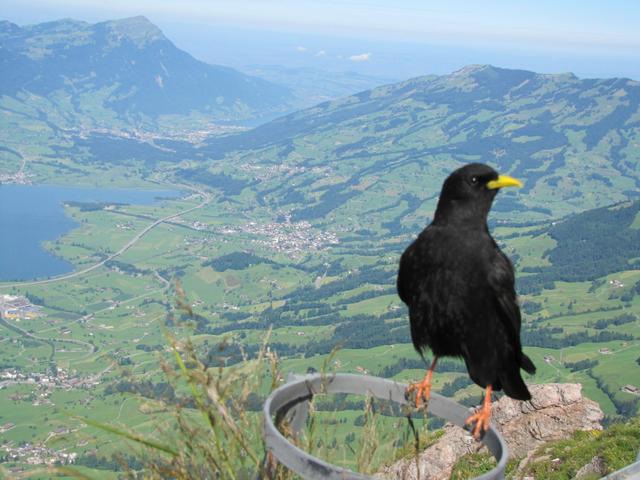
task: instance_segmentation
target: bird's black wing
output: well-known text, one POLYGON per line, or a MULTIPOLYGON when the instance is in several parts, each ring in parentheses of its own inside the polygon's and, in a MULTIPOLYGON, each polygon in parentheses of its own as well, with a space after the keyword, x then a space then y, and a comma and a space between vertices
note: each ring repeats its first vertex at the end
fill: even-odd
POLYGON ((397 280, 397 291, 399 296, 404 303, 411 307, 415 300, 425 277, 430 269, 431 248, 432 240, 431 230, 428 226, 418 237, 404 252, 401 257, 397 280))
POLYGON ((405 304, 409 305, 412 303, 413 293, 415 286, 416 279, 415 276, 415 249, 413 244, 405 251, 401 257, 398 275, 397 278, 397 289, 399 297, 405 304))
POLYGON ((501 314, 499 316, 504 325, 513 345, 517 345, 519 351, 520 349, 520 339, 521 315, 515 291, 515 278, 513 268, 508 258, 496 247, 495 254, 492 260, 488 280, 498 304, 499 310, 501 314))
POLYGON ((521 320, 521 314, 515 290, 515 277, 513 267, 510 261, 499 249, 496 244, 494 260, 493 258, 492 265, 488 278, 498 305, 499 317, 510 339, 510 343, 514 348, 514 353, 521 367, 531 374, 535 373, 536 368, 530 359, 523 353, 520 340, 521 320))

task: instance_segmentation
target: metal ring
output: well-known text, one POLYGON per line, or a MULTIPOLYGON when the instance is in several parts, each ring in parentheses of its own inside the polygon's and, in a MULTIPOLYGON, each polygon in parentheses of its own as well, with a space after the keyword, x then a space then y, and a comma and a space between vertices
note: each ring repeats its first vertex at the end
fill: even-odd
MULTIPOLYGON (((317 393, 340 393, 364 395, 369 394, 376 398, 391 401, 401 405, 409 405, 404 394, 407 385, 391 380, 375 377, 351 374, 343 374, 327 375, 313 374, 302 376, 295 376, 293 380, 273 391, 266 401, 263 408, 263 433, 267 450, 282 464, 305 479, 336 479, 345 480, 356 479, 361 480, 374 478, 339 466, 333 465, 311 455, 292 444, 277 429, 273 421, 274 415, 280 418, 296 407, 291 428, 300 428, 306 419, 306 409, 300 408, 317 393)), ((503 479, 508 453, 506 445, 500 433, 490 426, 482 440, 497 460, 497 466, 490 471, 476 478, 480 480, 503 479)), ((436 393, 432 393, 427 410, 435 415, 462 427, 469 414, 468 409, 445 397, 436 393)))

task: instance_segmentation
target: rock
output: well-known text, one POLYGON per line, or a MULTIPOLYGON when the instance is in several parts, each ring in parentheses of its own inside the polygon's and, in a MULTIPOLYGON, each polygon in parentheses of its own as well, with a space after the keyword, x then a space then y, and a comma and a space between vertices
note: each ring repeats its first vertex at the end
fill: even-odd
MULTIPOLYGON (((504 396, 492 406, 492 425, 501 432, 508 446, 510 457, 517 458, 527 457, 539 446, 546 442, 569 437, 576 430, 602 430, 601 422, 604 415, 597 403, 582 396, 580 384, 544 384, 529 386, 533 399, 528 402, 517 401, 504 396)), ((481 450, 482 444, 475 441, 464 429, 448 424, 445 428, 445 433, 438 442, 419 454, 417 465, 414 458, 402 460, 382 470, 378 476, 385 478, 400 478, 408 480, 439 480, 449 478, 454 465, 461 456, 481 450)))
POLYGON ((504 437, 512 457, 523 457, 543 443, 550 441, 569 437, 573 432, 580 430, 602 430, 601 422, 605 416, 597 403, 582 396, 580 384, 544 384, 530 386, 532 397, 531 402, 521 402, 505 397, 496 402, 492 411, 494 425, 500 430, 504 437))
POLYGON ((599 456, 594 456, 590 462, 582 467, 576 472, 575 479, 578 480, 588 476, 594 476, 601 477, 607 473, 607 469, 603 458, 599 456))

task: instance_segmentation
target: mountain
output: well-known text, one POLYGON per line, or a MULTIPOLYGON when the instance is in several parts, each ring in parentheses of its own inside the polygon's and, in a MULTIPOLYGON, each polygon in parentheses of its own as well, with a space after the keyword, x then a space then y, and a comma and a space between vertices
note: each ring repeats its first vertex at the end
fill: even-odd
POLYGON ((246 172, 277 165, 289 174, 275 175, 258 185, 260 201, 288 211, 297 219, 343 218, 345 225, 354 211, 359 210, 362 224, 381 223, 379 212, 398 211, 394 228, 416 221, 420 224, 431 214, 442 182, 447 173, 463 163, 474 161, 490 163, 500 171, 525 180, 524 189, 501 193, 494 209, 495 217, 520 222, 559 216, 638 197, 640 185, 640 82, 622 78, 604 79, 580 79, 571 74, 546 75, 482 65, 466 67, 449 75, 421 77, 381 87, 297 112, 243 133, 210 139, 204 150, 215 162, 215 168, 224 168, 226 158, 245 168, 235 174, 246 177, 246 172), (370 209, 355 208, 370 204, 370 209))
POLYGON ((36 115, 64 128, 81 125, 108 127, 126 124, 130 126, 151 125, 162 115, 202 115, 209 122, 236 121, 284 112, 292 98, 289 89, 226 67, 203 63, 175 46, 159 29, 143 16, 92 24, 68 19, 22 27, 6 21, 0 23, 0 63, 3 73, 0 83, 0 95, 5 96, 0 107, 15 109, 15 102, 38 105, 36 115))

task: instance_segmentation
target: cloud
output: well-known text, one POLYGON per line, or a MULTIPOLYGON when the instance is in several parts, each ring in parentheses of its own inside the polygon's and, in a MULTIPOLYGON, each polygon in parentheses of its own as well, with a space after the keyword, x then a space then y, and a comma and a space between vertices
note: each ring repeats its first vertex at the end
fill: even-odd
POLYGON ((356 55, 349 56, 349 60, 356 62, 361 62, 370 61, 372 55, 369 51, 369 53, 364 53, 356 55))
POLYGON ((321 50, 319 51, 314 55, 317 57, 326 56, 327 54, 325 50, 321 50))
POLYGON ((307 48, 303 46, 297 46, 296 49, 298 52, 306 52, 307 50, 307 48))

